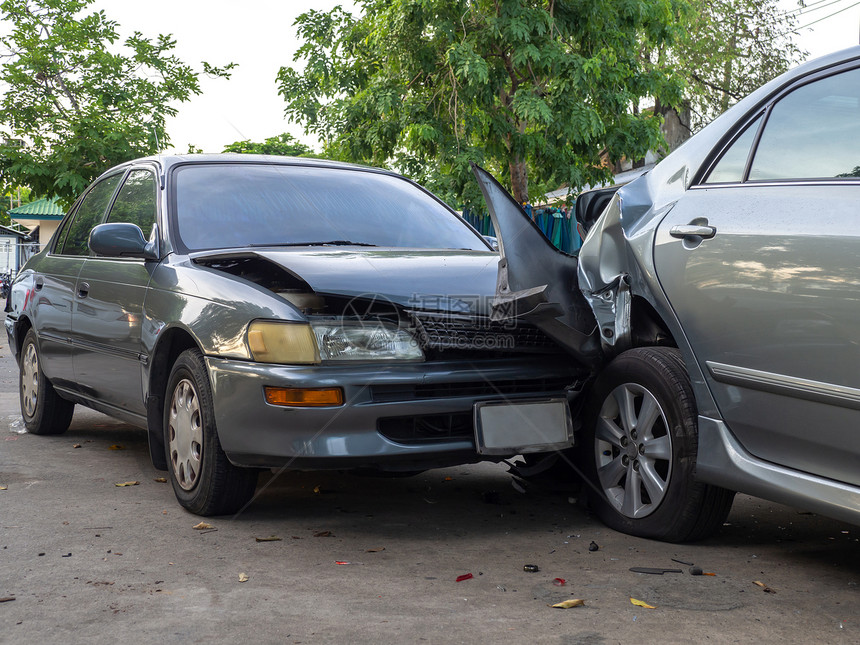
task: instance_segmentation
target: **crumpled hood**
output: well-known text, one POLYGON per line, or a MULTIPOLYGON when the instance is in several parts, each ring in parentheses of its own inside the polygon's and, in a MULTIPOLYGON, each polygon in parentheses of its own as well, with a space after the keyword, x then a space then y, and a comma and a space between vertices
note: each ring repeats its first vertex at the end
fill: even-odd
POLYGON ((404 307, 488 315, 495 288, 499 255, 490 251, 374 248, 349 248, 279 249, 273 250, 255 249, 252 253, 276 264, 308 283, 315 292, 353 297, 362 296, 381 296, 404 307))

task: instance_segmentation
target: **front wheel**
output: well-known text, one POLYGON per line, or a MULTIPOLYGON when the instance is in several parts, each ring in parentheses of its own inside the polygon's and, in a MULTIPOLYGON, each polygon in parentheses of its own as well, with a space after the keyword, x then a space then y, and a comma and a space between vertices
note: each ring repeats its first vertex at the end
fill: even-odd
POLYGON ((623 353, 610 363, 596 381, 586 413, 586 425, 579 455, 584 472, 602 493, 593 499, 592 506, 602 521, 612 528, 633 535, 673 542, 692 541, 707 537, 722 525, 731 507, 734 492, 694 481, 697 452, 697 408, 687 372, 679 351, 673 348, 636 348, 623 353))
POLYGON ((30 433, 38 435, 59 435, 67 430, 72 420, 75 404, 59 396, 42 370, 38 341, 35 331, 31 328, 25 336, 21 347, 19 367, 19 391, 21 412, 27 429, 30 433))
POLYGON ((237 467, 230 463, 220 445, 217 433, 211 389, 205 364, 199 350, 193 349, 184 351, 177 359, 171 371, 166 392, 164 414, 165 446, 169 472, 175 494, 180 504, 193 513, 204 516, 234 513, 244 507, 252 498, 256 485, 257 473, 255 469, 237 467))

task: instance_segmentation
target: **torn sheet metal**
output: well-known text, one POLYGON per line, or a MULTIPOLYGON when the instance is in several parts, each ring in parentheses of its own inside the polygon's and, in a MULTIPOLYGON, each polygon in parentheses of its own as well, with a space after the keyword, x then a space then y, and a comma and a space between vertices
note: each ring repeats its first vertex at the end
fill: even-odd
POLYGON ((588 364, 600 362, 602 355, 595 321, 590 307, 581 294, 577 280, 578 261, 576 257, 563 253, 554 247, 506 190, 486 171, 473 164, 473 170, 483 194, 498 237, 500 257, 492 316, 494 320, 519 319, 534 324, 582 362, 588 364))

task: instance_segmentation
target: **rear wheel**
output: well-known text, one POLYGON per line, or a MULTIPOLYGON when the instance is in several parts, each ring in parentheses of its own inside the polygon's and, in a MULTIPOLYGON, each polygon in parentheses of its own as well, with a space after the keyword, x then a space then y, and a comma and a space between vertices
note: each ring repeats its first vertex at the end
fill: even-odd
POLYGON ((678 350, 673 348, 636 348, 622 354, 610 363, 596 381, 586 413, 586 426, 580 456, 584 472, 603 494, 593 495, 592 505, 599 517, 610 527, 632 535, 675 542, 698 540, 708 536, 722 525, 731 507, 734 492, 694 481, 697 452, 697 409, 689 378, 678 350))
POLYGON ((256 486, 258 470, 237 467, 230 463, 222 449, 218 438, 210 385, 203 357, 197 349, 184 351, 177 359, 171 371, 166 392, 164 415, 165 445, 169 473, 176 497, 182 506, 193 513, 206 516, 233 513, 244 507, 252 497, 256 486))
POLYGON ((60 397, 42 371, 41 360, 36 333, 31 328, 25 336, 21 349, 19 367, 19 388, 21 412, 27 429, 30 433, 38 435, 58 435, 64 433, 70 425, 74 411, 74 404, 60 397))

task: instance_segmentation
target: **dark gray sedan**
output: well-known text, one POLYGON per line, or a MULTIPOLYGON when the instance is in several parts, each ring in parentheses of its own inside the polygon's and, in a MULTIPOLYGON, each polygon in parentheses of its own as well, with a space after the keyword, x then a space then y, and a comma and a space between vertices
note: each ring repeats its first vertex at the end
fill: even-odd
POLYGON ((532 325, 490 321, 499 255, 447 206, 415 184, 393 173, 313 160, 214 155, 141 159, 106 172, 77 200, 46 249, 30 260, 15 281, 7 306, 6 326, 11 347, 19 358, 21 408, 28 430, 39 435, 65 432, 77 403, 147 428, 153 465, 168 470, 179 502, 193 512, 206 515, 237 511, 252 498, 259 468, 357 468, 402 472, 571 447, 574 433, 568 404, 588 372, 564 356, 558 345, 532 325))

